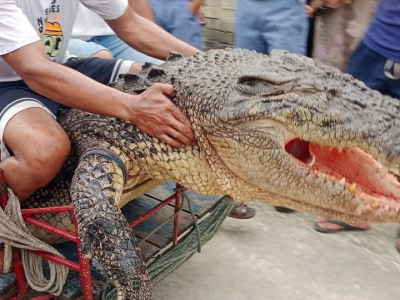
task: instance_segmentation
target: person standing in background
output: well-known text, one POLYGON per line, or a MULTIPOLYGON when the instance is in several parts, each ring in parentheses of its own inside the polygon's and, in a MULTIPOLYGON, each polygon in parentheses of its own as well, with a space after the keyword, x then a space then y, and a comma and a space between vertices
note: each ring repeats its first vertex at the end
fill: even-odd
MULTIPOLYGON (((354 52, 351 57, 346 71, 357 79, 362 81, 369 87, 378 91, 383 94, 396 98, 400 100, 400 0, 381 0, 377 6, 376 11, 371 23, 368 28, 366 33, 354 52)), ((322 233, 335 233, 340 231, 365 230, 369 228, 368 222, 350 222, 346 223, 336 220, 319 218, 315 225, 315 229, 322 233)), ((400 251, 400 230, 396 242, 397 249, 400 251)), ((365 5, 369 1, 359 0, 365 5)))
MULTIPOLYGON (((256 51, 261 53, 268 54, 275 49, 282 49, 294 53, 306 55, 307 51, 307 42, 309 25, 306 11, 305 0, 266 0, 262 1, 256 0, 237 0, 235 23, 235 46, 237 47, 256 51)), ((275 207, 277 211, 284 213, 290 213, 295 211, 282 207, 275 207)))
POLYGON ((315 0, 310 2, 307 10, 310 17, 315 16, 315 23, 314 38, 312 56, 316 61, 322 63, 335 67, 344 72, 346 71, 349 59, 354 50, 359 43, 367 28, 373 13, 376 6, 377 0, 329 0, 327 1, 315 0))
POLYGON ((203 39, 202 22, 200 19, 201 14, 200 10, 202 5, 204 4, 204 0, 149 0, 155 21, 158 25, 171 34, 181 40, 199 49, 203 49, 203 39))
POLYGON ((235 45, 236 47, 254 50, 258 52, 268 54, 274 49, 283 49, 293 53, 305 55, 307 42, 308 28, 308 23, 304 0, 266 0, 262 1, 256 0, 237 0, 235 27, 235 45))

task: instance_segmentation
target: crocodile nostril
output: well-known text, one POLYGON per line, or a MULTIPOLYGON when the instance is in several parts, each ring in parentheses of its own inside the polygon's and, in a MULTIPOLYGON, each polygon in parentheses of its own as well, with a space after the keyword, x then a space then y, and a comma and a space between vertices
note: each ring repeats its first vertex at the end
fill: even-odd
POLYGON ((328 92, 331 96, 336 97, 338 94, 338 90, 336 89, 329 89, 328 92))

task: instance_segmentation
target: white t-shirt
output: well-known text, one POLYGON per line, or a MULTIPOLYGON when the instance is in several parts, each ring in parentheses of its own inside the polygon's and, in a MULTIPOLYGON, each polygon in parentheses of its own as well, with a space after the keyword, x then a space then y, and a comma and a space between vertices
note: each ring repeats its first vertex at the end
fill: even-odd
POLYGON ((80 3, 77 16, 74 24, 72 33, 71 38, 78 38, 83 40, 87 40, 95 36, 113 35, 115 34, 105 21, 101 18, 95 13, 84 6, 80 3))
MULTIPOLYGON (((41 40, 44 44, 48 55, 50 59, 56 62, 63 63, 67 57, 66 50, 80 2, 106 20, 111 20, 116 19, 123 15, 126 10, 128 4, 127 0, 0 0, 0 56, 11 52, 34 42, 41 40)), ((9 81, 15 81, 21 79, 1 57, 0 58, 0 82, 9 81)))

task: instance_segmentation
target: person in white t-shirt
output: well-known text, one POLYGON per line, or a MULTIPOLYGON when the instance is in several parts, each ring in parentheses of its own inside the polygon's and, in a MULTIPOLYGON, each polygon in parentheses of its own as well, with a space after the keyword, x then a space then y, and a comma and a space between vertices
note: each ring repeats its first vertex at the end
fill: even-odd
MULTIPOLYGON (((144 54, 131 47, 118 37, 103 19, 80 3, 70 41, 68 45, 68 52, 72 55, 80 57, 93 57, 125 59, 140 62, 148 62, 160 65, 163 61, 144 54)), ((129 4, 137 13, 153 22, 154 20, 148 0, 129 0, 129 4)))
MULTIPOLYGON (((159 138, 174 147, 179 147, 193 143, 194 137, 190 124, 182 113, 172 103, 167 97, 173 95, 173 86, 164 84, 155 84, 141 95, 129 95, 105 85, 124 72, 139 72, 142 64, 119 60, 105 60, 97 58, 81 60, 68 60, 66 49, 79 4, 79 0, 0 0, 0 125, 1 157, 0 168, 4 170, 7 184, 22 201, 28 197, 37 189, 47 184, 60 170, 70 150, 70 143, 66 134, 55 119, 60 108, 67 106, 102 115, 116 117, 131 121, 147 134, 159 138)), ((103 18, 116 34, 129 45, 150 56, 165 60, 171 51, 179 52, 185 55, 195 55, 199 50, 177 39, 153 23, 137 15, 128 4, 127 0, 80 0, 80 2, 103 18)))

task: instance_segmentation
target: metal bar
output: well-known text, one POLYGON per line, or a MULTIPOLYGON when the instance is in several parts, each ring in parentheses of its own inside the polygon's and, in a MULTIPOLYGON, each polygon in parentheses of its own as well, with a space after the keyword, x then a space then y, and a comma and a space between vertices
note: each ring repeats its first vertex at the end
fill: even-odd
POLYGON ((40 208, 22 209, 21 211, 22 215, 24 215, 41 214, 57 212, 72 212, 74 208, 72 207, 74 206, 61 206, 59 207, 48 207, 40 208))
POLYGON ((177 190, 175 193, 175 208, 176 216, 174 217, 173 236, 173 245, 176 246, 178 241, 179 234, 180 216, 180 210, 182 203, 182 196, 180 187, 177 183, 177 190))
POLYGON ((35 254, 50 260, 60 264, 69 268, 75 271, 80 271, 80 265, 74 262, 59 256, 54 254, 46 253, 48 252, 37 251, 33 251, 35 254))
MULTIPOLYGON (((5 188, 2 192, 0 196, 0 204, 3 208, 7 205, 8 199, 8 192, 7 188, 5 188)), ((3 186, 6 187, 6 183, 5 178, 4 172, 1 168, 0 170, 0 181, 3 186)))
POLYGON ((176 192, 175 194, 171 196, 156 206, 151 209, 129 224, 130 228, 132 228, 136 226, 140 223, 147 219, 151 216, 156 212, 160 210, 176 199, 176 192))
POLYGON ((24 271, 22 263, 20 251, 16 251, 13 255, 13 268, 15 275, 18 288, 19 292, 18 293, 18 298, 20 298, 26 295, 28 290, 28 285, 26 280, 24 271))
MULTIPOLYGON (((77 249, 80 267, 81 285, 82 285, 83 297, 86 300, 92 300, 94 299, 93 292, 93 288, 90 267, 90 259, 87 258, 83 256, 81 250, 81 246, 79 238, 77 240, 77 249)), ((75 215, 74 214, 74 219, 75 231, 78 236, 78 231, 77 220, 75 215)))
POLYGON ((27 222, 44 229, 50 232, 58 235, 75 243, 77 243, 78 239, 77 236, 74 235, 70 233, 60 229, 45 222, 39 220, 33 217, 28 216, 24 216, 24 220, 27 222))
POLYGON ((51 294, 44 294, 31 298, 29 299, 31 300, 48 300, 54 298, 55 298, 55 296, 51 294))

